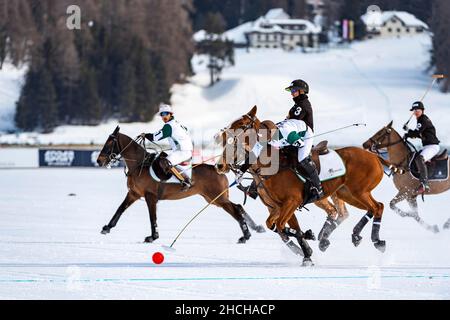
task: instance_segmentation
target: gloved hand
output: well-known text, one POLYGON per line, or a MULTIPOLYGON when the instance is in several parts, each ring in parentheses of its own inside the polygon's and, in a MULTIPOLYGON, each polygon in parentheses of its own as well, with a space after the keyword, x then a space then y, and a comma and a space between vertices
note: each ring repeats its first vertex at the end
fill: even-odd
POLYGON ((145 133, 141 133, 139 136, 140 138, 145 140, 146 136, 146 134, 145 133))
POLYGON ((154 135, 152 134, 148 134, 142 133, 141 136, 143 139, 148 139, 150 141, 154 141, 154 135))

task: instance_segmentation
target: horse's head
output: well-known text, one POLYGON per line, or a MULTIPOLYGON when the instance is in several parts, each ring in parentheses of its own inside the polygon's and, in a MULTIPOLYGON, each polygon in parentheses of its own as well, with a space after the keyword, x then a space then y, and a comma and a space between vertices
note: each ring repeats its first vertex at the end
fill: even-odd
POLYGON ((114 131, 108 138, 101 151, 97 159, 97 163, 102 167, 107 167, 114 160, 119 156, 120 152, 120 148, 118 143, 120 127, 118 125, 117 127, 114 131))
POLYGON ((257 110, 257 106, 254 106, 249 112, 233 122, 231 124, 216 135, 216 142, 221 144, 224 148, 222 157, 217 165, 217 171, 220 173, 228 173, 234 164, 235 165, 243 156, 243 150, 238 150, 239 147, 243 147, 244 151, 248 151, 249 140, 256 136, 256 132, 260 129, 261 124, 260 120, 256 117, 257 110))
POLYGON ((370 151, 375 153, 382 149, 386 148, 390 146, 394 143, 396 137, 398 138, 399 134, 393 127, 393 120, 389 124, 380 130, 373 136, 363 144, 363 148, 370 151))

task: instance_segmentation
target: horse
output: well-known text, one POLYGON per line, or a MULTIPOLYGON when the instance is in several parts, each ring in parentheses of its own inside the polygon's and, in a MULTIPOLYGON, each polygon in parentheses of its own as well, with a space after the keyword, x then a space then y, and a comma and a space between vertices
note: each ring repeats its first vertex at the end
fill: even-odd
MULTIPOLYGON (((157 203, 161 200, 179 200, 197 195, 201 196, 209 203, 229 187, 227 176, 218 174, 214 166, 203 164, 197 165, 192 169, 195 185, 186 192, 182 192, 182 186, 178 183, 161 183, 157 181, 150 175, 149 170, 160 158, 158 154, 147 152, 145 148, 126 135, 119 132, 119 125, 108 138, 98 157, 97 162, 100 167, 108 167, 112 161, 117 161, 119 157, 123 157, 127 170, 127 180, 128 192, 124 200, 115 213, 108 225, 104 226, 101 233, 106 235, 116 226, 120 218, 127 208, 139 199, 144 198, 147 204, 151 227, 151 235, 145 238, 145 243, 152 243, 159 238, 157 219, 157 203)), ((243 207, 230 201, 229 196, 229 190, 215 201, 214 205, 223 209, 238 222, 243 234, 237 243, 244 243, 252 237, 248 226, 259 233, 265 232, 264 227, 256 224, 243 207)))
MULTIPOLYGON (((335 193, 340 199, 357 208, 367 211, 365 215, 354 228, 352 236, 352 241, 355 247, 359 246, 362 240, 361 233, 368 222, 374 218, 372 230, 372 241, 376 249, 384 252, 386 248, 386 241, 380 239, 381 224, 384 208, 383 203, 376 201, 372 195, 372 191, 377 187, 382 180, 384 172, 383 166, 391 163, 381 159, 376 155, 360 148, 354 147, 347 147, 336 151, 343 161, 346 168, 345 175, 335 179, 323 182, 324 196, 328 197, 335 193)), ((256 163, 252 165, 250 171, 257 183, 259 194, 263 203, 268 207, 269 216, 265 223, 269 229, 276 230, 283 242, 287 244, 291 250, 297 253, 297 249, 293 247, 289 237, 295 236, 299 241, 306 265, 310 264, 312 251, 307 242, 307 234, 303 234, 299 227, 294 214, 297 208, 303 205, 305 199, 304 195, 305 185, 291 168, 280 167, 277 173, 269 176, 263 176, 259 173, 267 164, 262 163, 258 157, 256 163), (287 223, 294 229, 286 228, 287 223)), ((257 105, 251 111, 240 118, 227 127, 226 132, 230 137, 226 141, 234 147, 240 144, 248 151, 253 149, 256 145, 255 141, 264 144, 269 156, 279 151, 267 143, 272 135, 266 136, 266 141, 261 140, 264 136, 263 131, 265 127, 265 133, 277 129, 276 125, 271 121, 262 122, 256 117, 257 105)), ((224 152, 218 171, 224 172, 231 169, 236 163, 227 163, 227 156, 224 152)))
MULTIPOLYGON (((401 136, 393 127, 393 120, 363 144, 363 148, 374 153, 380 154, 380 150, 386 149, 389 157, 389 161, 402 170, 393 173, 393 178, 394 184, 399 193, 394 197, 390 203, 390 208, 402 217, 410 217, 417 221, 422 226, 428 230, 438 234, 439 228, 437 225, 431 226, 424 222, 419 215, 417 200, 418 195, 417 190, 420 185, 420 181, 411 173, 410 165, 413 161, 414 156, 417 151, 414 146, 401 136), (412 211, 406 212, 397 207, 397 204, 405 200, 407 201, 412 211)), ((430 191, 425 195, 435 195, 440 194, 450 189, 450 180, 448 177, 440 180, 430 180, 430 191)), ((448 173, 448 156, 445 149, 431 161, 440 160, 445 164, 445 160, 447 160, 446 167, 448 173)), ((445 229, 450 227, 450 220, 444 226, 445 229)))

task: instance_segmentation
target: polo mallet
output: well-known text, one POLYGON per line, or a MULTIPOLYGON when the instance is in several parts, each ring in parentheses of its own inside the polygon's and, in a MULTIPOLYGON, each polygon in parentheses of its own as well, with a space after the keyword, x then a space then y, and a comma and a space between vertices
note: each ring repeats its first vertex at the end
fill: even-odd
MULTIPOLYGON (((431 84, 423 96, 419 101, 422 102, 424 101, 426 97, 433 87, 436 82, 440 79, 444 79, 446 76, 442 74, 437 74, 432 76, 433 80, 431 84)), ((413 112, 411 116, 409 119, 405 124, 404 127, 407 127, 414 116, 414 114, 413 112)))
POLYGON ((173 247, 176 242, 183 233, 187 228, 197 217, 222 196, 231 188, 238 184, 236 180, 228 187, 223 191, 214 199, 210 202, 193 217, 185 226, 175 238, 170 246, 164 246, 166 245, 161 246, 167 251, 173 252, 176 250, 173 247))

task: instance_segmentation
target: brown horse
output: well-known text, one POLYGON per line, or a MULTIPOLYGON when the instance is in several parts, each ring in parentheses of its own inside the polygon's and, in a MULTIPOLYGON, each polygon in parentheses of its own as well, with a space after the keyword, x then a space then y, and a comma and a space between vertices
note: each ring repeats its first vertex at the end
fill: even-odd
MULTIPOLYGON (((368 212, 355 227, 352 236, 352 241, 355 246, 359 245, 362 239, 360 233, 369 221, 374 218, 372 233, 372 240, 376 249, 385 252, 386 242, 380 239, 379 234, 384 207, 382 203, 376 201, 371 193, 379 184, 383 177, 383 167, 379 157, 360 148, 348 147, 336 151, 344 161, 346 168, 346 174, 342 177, 323 182, 323 187, 326 198, 336 193, 339 198, 349 204, 368 212)), ((267 227, 271 229, 275 226, 277 232, 283 241, 292 249, 292 244, 289 240, 289 236, 296 236, 299 241, 307 263, 310 259, 312 251, 306 243, 307 237, 301 231, 296 221, 294 213, 298 207, 303 205, 304 199, 304 184, 290 168, 280 168, 277 173, 269 176, 263 176, 258 173, 269 164, 263 163, 258 158, 257 163, 253 164, 250 171, 257 183, 259 194, 264 204, 268 207, 270 214, 266 222, 267 227), (285 227, 288 223, 294 230, 285 227)), ((275 123, 268 121, 261 122, 256 116, 257 110, 256 105, 250 112, 231 124, 226 130, 230 137, 226 140, 234 145, 242 145, 247 151, 253 149, 254 145, 250 145, 250 141, 258 141, 264 145, 269 156, 278 152, 278 150, 267 144, 268 137, 263 142, 264 133, 276 129, 275 123), (233 134, 240 131, 240 134, 233 134)), ((224 153, 221 166, 222 171, 229 170, 235 163, 227 163, 228 156, 224 153)))
MULTIPOLYGON (((326 212, 327 218, 322 229, 319 234, 318 240, 320 241, 319 245, 319 249, 324 252, 328 249, 331 243, 328 239, 334 230, 346 220, 348 219, 349 213, 344 201, 338 198, 335 192, 329 197, 333 200, 331 202, 326 198, 318 200, 314 204, 318 207, 326 212)), ((297 155, 292 156, 292 150, 286 149, 281 150, 278 166, 286 168, 290 168, 294 167, 297 160, 297 155)), ((225 153, 228 143, 228 133, 229 128, 225 128, 215 135, 215 143, 223 148, 225 153)), ((222 165, 224 162, 223 158, 217 165, 218 172, 222 174, 230 171, 230 168, 235 171, 239 166, 230 165, 226 166, 222 165)), ((233 160, 234 163, 238 163, 240 158, 242 161, 244 157, 237 150, 237 146, 233 146, 232 154, 236 157, 233 160)), ((297 230, 300 230, 297 219, 294 214, 292 221, 289 225, 297 230)))
MULTIPOLYGON (((419 195, 416 191, 420 185, 420 181, 411 174, 409 164, 412 159, 414 152, 408 145, 407 140, 403 139, 399 133, 393 127, 393 121, 379 131, 371 138, 363 144, 364 148, 375 153, 380 153, 380 150, 387 149, 389 161, 403 170, 400 172, 394 172, 393 179, 395 185, 399 192, 390 203, 390 208, 403 217, 411 217, 428 230, 436 233, 440 232, 438 226, 431 226, 424 222, 419 215, 417 201, 419 195), (397 207, 397 204, 405 200, 408 202, 412 212, 406 212, 397 207)), ((444 192, 450 189, 450 178, 445 180, 437 181, 430 181, 430 191, 426 195, 436 195, 444 192)), ((444 227, 449 227, 447 223, 444 227)), ((447 156, 443 155, 444 159, 447 156)))
MULTIPOLYGON (((182 192, 182 186, 178 183, 160 183, 154 180, 149 173, 150 166, 157 158, 156 154, 147 152, 142 146, 129 137, 119 132, 121 128, 117 127, 107 140, 97 160, 98 164, 102 167, 108 166, 112 161, 116 161, 118 157, 123 157, 128 170, 127 177, 128 194, 123 202, 117 210, 109 224, 103 227, 102 234, 108 234, 116 225, 124 211, 140 198, 145 198, 148 208, 151 226, 151 235, 144 240, 148 243, 152 243, 160 237, 157 228, 157 217, 156 212, 157 202, 161 200, 177 200, 187 198, 196 195, 200 195, 209 203, 229 187, 227 176, 218 174, 214 166, 203 164, 195 166, 192 177, 196 184, 186 192, 182 192)), ((238 242, 244 243, 252 237, 247 224, 258 233, 266 232, 263 227, 256 224, 240 205, 235 204, 229 200, 229 192, 227 191, 213 203, 229 213, 240 225, 243 235, 238 242)))

